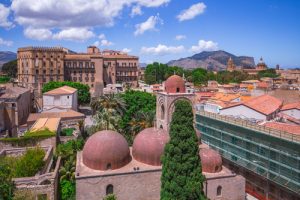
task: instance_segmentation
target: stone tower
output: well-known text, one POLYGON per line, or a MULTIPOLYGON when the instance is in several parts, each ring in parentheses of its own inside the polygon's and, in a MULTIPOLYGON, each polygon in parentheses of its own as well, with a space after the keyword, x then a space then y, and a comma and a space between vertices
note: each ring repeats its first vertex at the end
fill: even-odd
POLYGON ((266 70, 267 69, 267 65, 265 63, 262 57, 261 57, 256 67, 257 70, 266 70))
POLYGON ((188 100, 193 105, 195 97, 195 93, 186 93, 184 79, 177 75, 171 75, 165 82, 164 87, 164 90, 166 91, 157 93, 156 104, 156 126, 157 128, 161 128, 167 131, 169 131, 169 126, 172 118, 172 114, 174 111, 175 106, 175 102, 182 99, 184 100, 188 100))
POLYGON ((230 71, 231 72, 235 70, 235 66, 233 61, 231 57, 230 57, 227 63, 227 71, 230 71))

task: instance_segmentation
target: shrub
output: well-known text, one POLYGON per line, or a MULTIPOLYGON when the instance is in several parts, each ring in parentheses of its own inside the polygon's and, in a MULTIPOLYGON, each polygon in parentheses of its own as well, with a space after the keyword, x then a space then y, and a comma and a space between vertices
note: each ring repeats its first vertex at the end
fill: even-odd
POLYGON ((0 142, 12 144, 10 145, 14 146, 22 147, 29 146, 34 146, 41 140, 56 136, 56 133, 49 131, 51 130, 45 129, 43 130, 33 131, 29 131, 25 133, 23 137, 9 138, 2 138, 1 137, 0 142))
POLYGON ((63 136, 72 136, 73 134, 73 130, 74 132, 75 128, 66 128, 62 129, 62 130, 60 135, 63 136))
POLYGON ((10 77, 6 76, 0 76, 0 84, 6 83, 10 81, 10 77))
POLYGON ((103 200, 117 200, 116 196, 114 194, 110 194, 105 197, 104 198, 103 200))
POLYGON ((18 177, 30 177, 35 175, 38 171, 42 169, 45 163, 44 159, 45 155, 45 151, 42 149, 38 147, 32 149, 28 149, 25 153, 25 154, 20 157, 16 158, 14 158, 15 160, 14 168, 13 173, 13 177, 17 178, 18 177))

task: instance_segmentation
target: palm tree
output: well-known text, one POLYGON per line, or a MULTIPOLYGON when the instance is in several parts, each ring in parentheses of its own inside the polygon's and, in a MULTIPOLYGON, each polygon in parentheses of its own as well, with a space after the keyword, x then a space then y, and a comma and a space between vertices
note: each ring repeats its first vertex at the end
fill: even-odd
POLYGON ((102 110, 97 112, 97 113, 94 117, 95 123, 96 121, 96 126, 98 130, 118 130, 118 125, 121 118, 119 114, 116 111, 107 109, 102 109, 102 110))
POLYGON ((70 156, 70 158, 66 161, 65 162, 63 166, 61 167, 59 171, 60 175, 60 181, 64 180, 75 181, 75 164, 76 166, 75 156, 73 155, 74 156, 70 156))
POLYGON ((124 99, 119 95, 117 94, 118 95, 111 93, 113 94, 109 94, 101 96, 102 97, 92 99, 91 106, 92 109, 94 114, 98 111, 103 111, 101 110, 106 109, 110 112, 113 110, 117 112, 118 114, 122 115, 124 110, 126 106, 124 99))
POLYGON ((130 130, 133 134, 133 136, 135 135, 142 130, 146 128, 153 127, 153 126, 155 119, 155 112, 151 111, 144 112, 142 111, 137 113, 136 113, 133 118, 129 123, 130 130))

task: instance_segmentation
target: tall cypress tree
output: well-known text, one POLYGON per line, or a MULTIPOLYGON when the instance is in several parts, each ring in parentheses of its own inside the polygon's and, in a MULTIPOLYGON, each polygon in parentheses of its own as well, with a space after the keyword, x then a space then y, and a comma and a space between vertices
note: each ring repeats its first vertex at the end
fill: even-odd
POLYGON ((202 175, 202 171, 197 140, 193 124, 193 118, 192 107, 188 101, 180 100, 175 103, 175 110, 172 116, 172 119, 170 127, 170 142, 165 146, 164 153, 162 157, 162 165, 161 188, 161 200, 199 200, 206 199, 203 190, 203 186, 204 176, 202 175))

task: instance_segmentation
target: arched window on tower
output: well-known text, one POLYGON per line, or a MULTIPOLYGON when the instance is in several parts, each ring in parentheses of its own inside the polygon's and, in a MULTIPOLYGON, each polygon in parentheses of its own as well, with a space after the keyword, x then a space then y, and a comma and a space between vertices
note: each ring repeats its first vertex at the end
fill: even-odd
POLYGON ((114 185, 110 184, 108 186, 107 184, 106 191, 106 195, 113 194, 113 186, 114 185))
POLYGON ((165 116, 165 110, 164 105, 161 105, 161 119, 163 120, 165 116))
POLYGON ((217 188, 217 196, 221 196, 222 192, 222 188, 223 187, 219 186, 217 188))
POLYGON ((179 93, 180 92, 180 88, 176 88, 176 92, 179 93))

